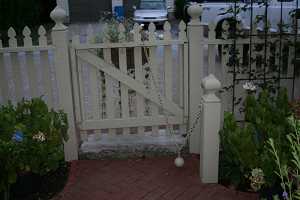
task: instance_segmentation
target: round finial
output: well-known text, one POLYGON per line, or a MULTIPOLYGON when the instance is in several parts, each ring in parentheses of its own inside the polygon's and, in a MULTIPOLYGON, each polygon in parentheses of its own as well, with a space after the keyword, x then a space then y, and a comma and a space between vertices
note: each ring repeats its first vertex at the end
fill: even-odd
POLYGON ((190 24, 192 25, 195 24, 199 24, 200 22, 200 17, 202 13, 202 5, 195 2, 192 2, 188 8, 187 11, 189 15, 191 18, 190 24))
POLYGON ((58 30, 65 29, 66 27, 63 23, 67 16, 66 11, 60 7, 58 6, 56 6, 56 7, 50 14, 51 19, 54 21, 55 21, 56 24, 53 29, 58 30))
POLYGON ((180 156, 178 156, 174 161, 175 166, 178 167, 183 167, 184 163, 184 159, 180 156))
POLYGON ((205 77, 202 81, 202 86, 208 95, 209 94, 214 94, 217 90, 221 89, 221 84, 219 80, 212 74, 208 75, 210 76, 205 77))

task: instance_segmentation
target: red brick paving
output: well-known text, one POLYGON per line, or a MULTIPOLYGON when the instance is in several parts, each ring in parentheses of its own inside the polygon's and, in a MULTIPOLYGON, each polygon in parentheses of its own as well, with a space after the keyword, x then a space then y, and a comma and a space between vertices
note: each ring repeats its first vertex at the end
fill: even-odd
POLYGON ((140 160, 113 160, 109 161, 93 160, 83 160, 74 162, 72 165, 68 182, 66 186, 57 199, 62 200, 233 200, 254 200, 259 198, 254 194, 237 192, 216 184, 201 184, 198 174, 199 159, 193 156, 185 157, 185 164, 183 168, 176 168, 173 163, 174 158, 152 158, 140 160))

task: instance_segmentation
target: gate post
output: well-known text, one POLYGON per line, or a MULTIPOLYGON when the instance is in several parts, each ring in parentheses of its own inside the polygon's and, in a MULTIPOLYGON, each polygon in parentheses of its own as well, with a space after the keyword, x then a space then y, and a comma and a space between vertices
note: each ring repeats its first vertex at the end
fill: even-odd
POLYGON ((210 75, 204 78, 202 82, 202 86, 205 94, 203 95, 202 100, 201 135, 201 139, 200 170, 200 175, 202 183, 218 183, 219 154, 219 132, 221 124, 221 100, 216 96, 216 92, 221 89, 221 85, 220 81, 216 79, 214 75, 210 74, 210 75))
POLYGON ((68 134, 69 140, 64 144, 65 160, 67 161, 74 160, 78 160, 78 146, 75 126, 73 105, 72 92, 71 80, 70 61, 69 63, 68 28, 63 23, 66 17, 66 12, 58 6, 51 12, 50 17, 55 21, 55 25, 52 29, 52 41, 55 48, 54 53, 54 60, 56 76, 58 89, 59 101, 59 109, 63 109, 67 113, 69 126, 68 134))
MULTIPOLYGON (((201 81, 203 77, 203 45, 202 41, 204 36, 203 33, 203 26, 201 25, 200 18, 202 12, 202 8, 200 4, 193 3, 188 9, 188 14, 192 17, 188 24, 187 31, 189 47, 189 125, 190 129, 196 118, 197 113, 199 110, 199 106, 201 99, 202 93, 201 85, 201 81)), ((189 149, 190 153, 194 153, 199 154, 200 152, 200 124, 198 123, 195 128, 193 133, 189 139, 189 149)))

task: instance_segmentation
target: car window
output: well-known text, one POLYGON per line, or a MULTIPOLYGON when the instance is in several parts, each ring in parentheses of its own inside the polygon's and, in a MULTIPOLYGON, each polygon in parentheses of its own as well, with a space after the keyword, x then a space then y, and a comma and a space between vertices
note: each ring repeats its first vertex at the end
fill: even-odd
POLYGON ((151 9, 157 10, 161 10, 166 9, 166 6, 164 1, 158 0, 142 0, 142 2, 141 0, 138 8, 141 9, 148 9, 153 10, 151 9))
POLYGON ((278 0, 278 2, 293 2, 295 0, 278 0))

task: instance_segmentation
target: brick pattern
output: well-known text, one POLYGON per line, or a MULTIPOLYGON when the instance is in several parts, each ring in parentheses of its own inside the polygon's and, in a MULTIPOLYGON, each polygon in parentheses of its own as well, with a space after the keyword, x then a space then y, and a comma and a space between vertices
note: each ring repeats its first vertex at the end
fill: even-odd
POLYGON ((94 160, 84 160, 73 162, 68 182, 65 188, 55 199, 59 200, 146 200, 230 200, 234 199, 241 200, 253 200, 258 199, 257 195, 249 193, 245 193, 234 191, 217 184, 202 184, 198 176, 199 164, 199 159, 193 156, 184 159, 186 163, 183 168, 176 168, 173 163, 173 158, 157 158, 134 160, 112 160, 108 161, 94 160))

